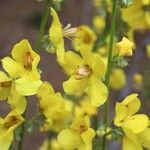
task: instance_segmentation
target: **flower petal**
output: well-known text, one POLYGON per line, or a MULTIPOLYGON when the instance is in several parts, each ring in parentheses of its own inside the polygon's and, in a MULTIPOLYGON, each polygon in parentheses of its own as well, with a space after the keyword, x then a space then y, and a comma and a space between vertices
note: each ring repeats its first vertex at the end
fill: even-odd
POLYGON ((68 94, 73 95, 79 93, 83 91, 85 87, 87 79, 78 79, 80 80, 76 79, 75 80, 75 76, 71 76, 69 80, 65 81, 63 84, 64 91, 68 94))
POLYGON ((106 71, 106 67, 101 57, 99 56, 101 55, 95 54, 94 56, 94 60, 92 66, 93 73, 96 74, 94 75, 100 78, 104 75, 106 71))
POLYGON ((87 131, 82 134, 82 138, 84 142, 85 148, 84 149, 88 150, 92 150, 92 141, 96 134, 94 130, 95 129, 89 128, 87 131))
POLYGON ((58 142, 62 148, 70 150, 77 149, 83 144, 83 141, 79 133, 74 131, 70 129, 65 129, 63 130, 59 133, 57 138, 58 140, 58 142))
POLYGON ((122 150, 143 150, 141 146, 139 146, 141 145, 135 142, 130 139, 128 139, 125 135, 123 138, 122 150))
POLYGON ((13 132, 6 132, 8 133, 4 136, 1 135, 0 138, 0 148, 3 150, 8 150, 13 140, 13 132))
POLYGON ((27 96, 36 94, 38 92, 38 88, 41 86, 42 82, 40 79, 33 78, 35 77, 33 76, 26 76, 21 78, 20 78, 15 81, 17 91, 22 95, 27 96))
POLYGON ((59 20, 58 16, 56 12, 52 7, 51 9, 51 14, 53 19, 52 24, 49 30, 50 40, 55 47, 56 47, 56 51, 58 62, 62 64, 64 63, 64 54, 65 52, 64 47, 64 43, 62 30, 60 21, 59 20))
POLYGON ((128 96, 123 100, 123 104, 127 106, 128 108, 128 116, 131 116, 136 113, 139 109, 141 105, 141 103, 139 99, 137 98, 138 94, 132 94, 128 96))
POLYGON ((135 115, 126 119, 123 123, 122 126, 128 129, 130 129, 136 134, 137 134, 143 131, 148 127, 149 121, 148 117, 146 115, 142 114, 137 114, 139 115, 135 115))
POLYGON ((24 112, 26 108, 27 104, 26 100, 24 96, 20 95, 16 89, 15 85, 13 82, 11 89, 10 94, 8 98, 8 101, 7 101, 10 105, 13 110, 14 111, 18 114, 20 114, 24 113, 24 112))
POLYGON ((1 60, 2 61, 3 69, 9 74, 11 78, 17 78, 21 76, 23 74, 25 74, 25 70, 21 64, 15 62, 12 58, 8 57, 6 57, 1 60))
POLYGON ((88 94, 89 94, 91 101, 91 105, 95 107, 98 107, 105 103, 107 99, 108 93, 107 87, 105 85, 102 81, 93 75, 92 75, 89 80, 88 94))
POLYGON ((77 69, 77 66, 81 66, 80 65, 82 62, 82 60, 80 56, 75 53, 71 51, 69 51, 65 53, 64 58, 65 63, 63 67, 66 67, 64 68, 67 73, 70 74, 74 73, 75 69, 77 69))
POLYGON ((84 63, 90 66, 92 65, 94 60, 94 56, 91 50, 83 49, 81 50, 80 51, 80 52, 84 61, 84 63))
POLYGON ((121 103, 116 103, 115 112, 116 115, 114 120, 114 124, 119 127, 120 125, 121 127, 122 123, 121 121, 123 121, 127 115, 128 113, 128 111, 126 107, 124 107, 126 106, 121 103))
POLYGON ((148 149, 150 149, 150 128, 148 128, 146 129, 137 135, 138 139, 142 146, 148 149))

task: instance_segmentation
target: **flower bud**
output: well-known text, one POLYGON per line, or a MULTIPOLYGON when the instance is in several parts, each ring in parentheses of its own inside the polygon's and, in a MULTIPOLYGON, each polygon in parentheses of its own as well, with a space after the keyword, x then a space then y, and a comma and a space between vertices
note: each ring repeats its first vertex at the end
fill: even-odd
POLYGON ((122 8, 126 8, 130 7, 133 3, 133 0, 117 0, 117 5, 122 8))

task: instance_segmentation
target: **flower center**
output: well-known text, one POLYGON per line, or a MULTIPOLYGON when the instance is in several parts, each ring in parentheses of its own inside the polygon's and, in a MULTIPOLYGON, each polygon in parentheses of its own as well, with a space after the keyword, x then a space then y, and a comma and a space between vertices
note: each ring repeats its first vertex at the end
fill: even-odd
POLYGON ((71 27, 71 24, 68 24, 67 26, 63 28, 63 36, 68 38, 72 37, 70 38, 75 37, 76 33, 78 30, 78 28, 76 27, 71 27))
POLYGON ((3 81, 5 82, 0 82, 0 87, 3 88, 7 88, 11 87, 12 81, 3 81))
POLYGON ((80 127, 80 134, 84 133, 87 129, 88 128, 84 125, 80 125, 79 129, 80 127))
POLYGON ((25 64, 24 65, 25 69, 32 69, 32 66, 33 58, 31 54, 31 52, 26 52, 25 56, 24 57, 25 64))
POLYGON ((87 44, 89 44, 91 41, 91 36, 87 33, 86 32, 83 38, 83 42, 87 44))
POLYGON ((8 129, 19 122, 20 120, 15 116, 10 116, 10 119, 9 117, 8 121, 5 122, 4 125, 5 128, 8 129))
POLYGON ((74 77, 78 80, 88 77, 92 71, 90 67, 86 64, 86 65, 79 67, 76 72, 76 77, 74 77))

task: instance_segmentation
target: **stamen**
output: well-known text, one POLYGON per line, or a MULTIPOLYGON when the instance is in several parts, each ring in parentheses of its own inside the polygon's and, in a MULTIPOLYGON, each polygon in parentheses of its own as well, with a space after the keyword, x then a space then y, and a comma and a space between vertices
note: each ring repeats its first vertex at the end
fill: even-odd
POLYGON ((75 79, 79 80, 85 78, 89 76, 92 71, 90 67, 88 65, 84 65, 84 66, 79 67, 76 72, 76 76, 75 79))
POLYGON ((27 69, 32 69, 32 66, 33 58, 31 54, 31 52, 26 52, 24 59, 25 63, 24 67, 27 69))
POLYGON ((78 28, 76 27, 72 27, 71 29, 71 24, 68 24, 67 26, 63 28, 63 36, 68 38, 71 37, 75 37, 77 35, 75 35, 78 30, 78 28))

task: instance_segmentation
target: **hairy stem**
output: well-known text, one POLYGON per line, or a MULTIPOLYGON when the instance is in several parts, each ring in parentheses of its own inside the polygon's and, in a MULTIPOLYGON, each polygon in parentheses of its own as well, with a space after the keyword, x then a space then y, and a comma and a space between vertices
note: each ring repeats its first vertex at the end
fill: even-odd
MULTIPOLYGON (((115 32, 116 16, 116 10, 117 6, 116 1, 118 0, 113 0, 112 9, 112 22, 110 32, 110 38, 109 45, 108 58, 107 71, 105 77, 105 83, 107 87, 109 92, 107 93, 110 93, 110 88, 109 90, 110 84, 109 86, 110 77, 112 62, 112 54, 114 39, 115 32)), ((104 125, 107 124, 108 120, 109 110, 109 99, 108 99, 105 104, 104 107, 104 114, 103 123, 104 125)), ((105 150, 106 148, 106 136, 104 136, 102 142, 102 150, 105 150)))

